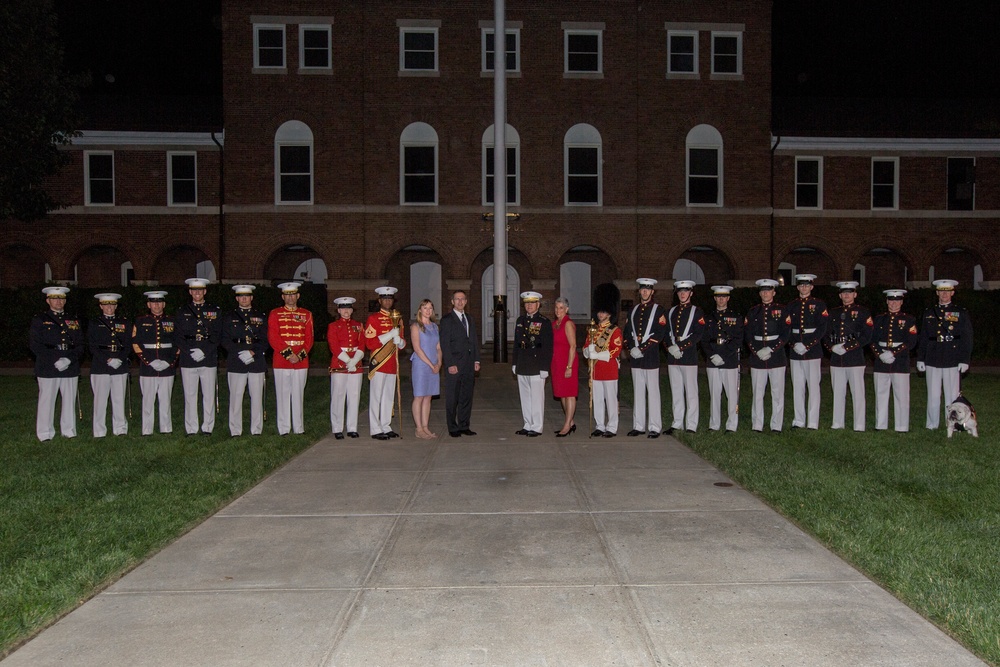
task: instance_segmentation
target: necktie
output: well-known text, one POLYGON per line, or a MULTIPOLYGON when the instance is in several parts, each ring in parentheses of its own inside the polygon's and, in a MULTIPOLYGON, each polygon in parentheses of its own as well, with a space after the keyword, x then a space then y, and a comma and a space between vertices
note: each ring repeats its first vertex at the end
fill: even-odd
POLYGON ((469 332, 468 331, 468 325, 464 314, 463 312, 460 316, 461 321, 466 334, 468 337, 469 332))

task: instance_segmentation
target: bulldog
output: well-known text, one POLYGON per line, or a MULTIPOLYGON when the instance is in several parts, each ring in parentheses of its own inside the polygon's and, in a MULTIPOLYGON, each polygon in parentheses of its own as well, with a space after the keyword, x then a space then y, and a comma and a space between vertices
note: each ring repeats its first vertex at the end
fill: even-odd
POLYGON ((947 437, 950 439, 955 431, 965 431, 970 433, 974 437, 978 437, 978 427, 975 410, 971 404, 965 397, 960 394, 955 401, 946 406, 947 437))

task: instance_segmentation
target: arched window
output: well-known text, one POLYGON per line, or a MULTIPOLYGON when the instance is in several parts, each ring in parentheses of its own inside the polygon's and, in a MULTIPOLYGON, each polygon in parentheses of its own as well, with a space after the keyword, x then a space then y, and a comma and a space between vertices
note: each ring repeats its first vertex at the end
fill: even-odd
POLYGON ((567 130, 564 140, 564 171, 565 175, 564 194, 565 206, 602 206, 602 150, 600 133, 593 126, 580 123, 567 130))
POLYGON ((286 122, 279 127, 275 135, 275 204, 313 204, 313 135, 309 127, 300 121, 293 120, 286 122))
MULTIPOLYGON (((519 135, 515 129, 507 123, 505 131, 507 186, 507 204, 516 205, 520 204, 519 187, 520 182, 519 175, 519 135)), ((494 201, 494 162, 495 126, 491 124, 484 133, 482 140, 483 170, 483 195, 482 200, 484 205, 492 205, 494 201)))
POLYGON ((400 138, 400 202, 405 205, 436 205, 438 201, 437 173, 438 165, 438 135, 432 126, 422 122, 415 122, 407 126, 403 131, 400 138))
POLYGON ((723 206, 723 143, 721 134, 712 126, 703 124, 692 128, 686 138, 686 200, 688 206, 723 206))

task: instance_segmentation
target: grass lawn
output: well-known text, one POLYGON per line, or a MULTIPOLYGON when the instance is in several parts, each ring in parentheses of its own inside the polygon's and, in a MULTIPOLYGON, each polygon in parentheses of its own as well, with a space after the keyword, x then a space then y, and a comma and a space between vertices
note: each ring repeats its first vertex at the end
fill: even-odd
MULTIPOLYGON (((868 432, 830 431, 832 404, 829 376, 824 373, 821 391, 823 399, 820 430, 790 429, 793 410, 790 376, 786 375, 785 429, 781 434, 750 432, 751 390, 748 374, 741 377, 739 430, 735 435, 707 432, 709 409, 706 378, 700 375, 701 408, 699 433, 677 433, 684 443, 926 617, 992 664, 1000 666, 1000 452, 996 435, 1000 421, 1000 375, 971 375, 963 380, 963 393, 974 403, 981 426, 978 439, 959 432, 949 441, 943 428, 933 432, 925 429, 926 387, 923 377, 911 376, 911 433, 874 432, 874 395, 871 375, 867 377, 868 432)), ((665 373, 661 381, 665 425, 670 423, 670 392, 665 373)), ((624 378, 620 387, 631 403, 631 380, 624 378)), ((770 395, 765 400, 765 428, 770 415, 770 395)), ((848 399, 846 421, 850 429, 852 405, 848 399)))
MULTIPOLYGON (((81 377, 80 392, 84 417, 76 438, 39 443, 34 433, 37 384, 33 377, 0 377, 0 465, 3 471, 0 481, 0 646, 0 656, 107 585, 238 496, 275 469, 330 431, 328 377, 311 375, 306 386, 306 434, 280 437, 276 434, 273 387, 268 378, 266 409, 268 417, 262 436, 231 438, 228 431, 228 394, 224 376, 220 375, 219 408, 214 435, 185 437, 183 425, 183 396, 179 377, 173 391, 173 434, 141 437, 138 382, 133 378, 133 415, 128 436, 95 439, 90 436, 91 393, 88 379, 81 377)), ((249 433, 249 405, 245 404, 244 433, 249 433)))

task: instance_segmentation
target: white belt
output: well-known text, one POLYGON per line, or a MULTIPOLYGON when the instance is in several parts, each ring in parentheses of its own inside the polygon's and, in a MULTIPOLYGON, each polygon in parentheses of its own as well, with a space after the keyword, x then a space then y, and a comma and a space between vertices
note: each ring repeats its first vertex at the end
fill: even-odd
POLYGON ((808 328, 804 329, 791 329, 792 333, 799 334, 799 333, 810 334, 815 332, 817 328, 808 328))
POLYGON ((754 336, 754 339, 760 341, 769 341, 778 339, 781 336, 777 335, 772 335, 774 336, 754 336))
POLYGON ((878 346, 895 348, 900 346, 903 344, 900 342, 888 343, 883 341, 879 341, 878 346))
POLYGON ((173 343, 158 343, 156 344, 144 344, 143 347, 145 349, 164 349, 173 347, 173 343))

